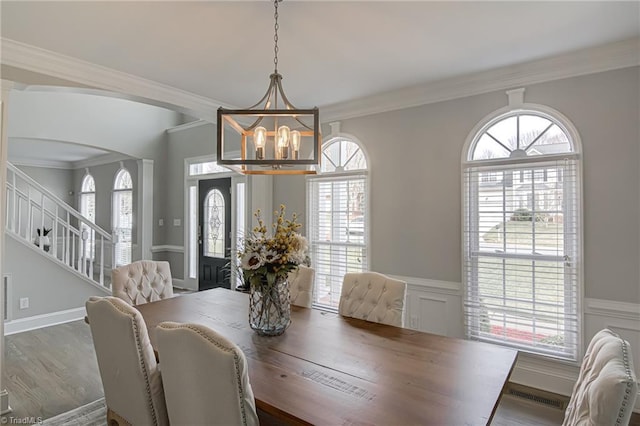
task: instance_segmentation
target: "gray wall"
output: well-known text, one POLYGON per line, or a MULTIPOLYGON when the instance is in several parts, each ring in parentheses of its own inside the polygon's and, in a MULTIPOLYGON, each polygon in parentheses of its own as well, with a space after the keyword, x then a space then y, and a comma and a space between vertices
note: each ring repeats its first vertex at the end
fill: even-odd
MULTIPOLYGON (((353 135, 363 143, 370 159, 371 181, 371 268, 379 272, 432 279, 461 282, 461 156, 464 143, 474 126, 488 114, 507 105, 507 96, 502 91, 342 121, 340 131, 353 135)), ((639 159, 640 128, 639 119, 640 68, 636 67, 527 86, 524 102, 547 105, 564 114, 577 128, 582 140, 584 156, 583 169, 585 297, 639 303, 640 299, 639 247, 640 239, 640 190, 639 159)), ((282 202, 302 213, 305 205, 305 188, 301 178, 278 177, 274 185, 274 205, 282 202)), ((322 135, 331 133, 325 128, 322 135)))
POLYGON ((46 92, 12 91, 10 95, 8 133, 10 139, 14 137, 42 139, 43 138, 98 147, 138 158, 154 159, 165 136, 165 129, 181 124, 184 119, 184 115, 166 109, 128 100, 95 95, 66 92, 46 92))
POLYGON ((28 175, 38 183, 50 191, 61 200, 70 205, 74 205, 74 200, 73 193, 75 189, 73 182, 74 172, 70 170, 54 168, 40 167, 17 165, 16 167, 28 175))
POLYGON ((12 290, 13 297, 8 301, 12 311, 12 319, 17 319, 82 307, 88 298, 92 296, 104 296, 105 292, 89 284, 52 261, 48 261, 33 249, 28 247, 11 237, 5 237, 6 246, 3 273, 11 276, 12 290), (24 297, 29 298, 30 308, 22 310, 19 309, 19 300, 24 297))
POLYGON ((305 176, 298 175, 288 176, 280 176, 276 175, 273 179, 273 207, 277 209, 281 204, 285 204, 287 209, 287 217, 290 217, 294 213, 298 214, 298 218, 297 222, 303 224, 299 232, 306 235, 306 200, 305 196, 306 192, 306 180, 305 176), (298 196, 292 197, 290 194, 295 194, 298 196))
POLYGON ((165 244, 183 246, 184 236, 184 159, 188 158, 215 154, 216 148, 216 124, 207 124, 183 130, 168 133, 167 156, 167 172, 166 193, 168 197, 168 201, 161 210, 164 218, 164 230, 165 244), (173 219, 181 219, 181 226, 173 226, 173 219))

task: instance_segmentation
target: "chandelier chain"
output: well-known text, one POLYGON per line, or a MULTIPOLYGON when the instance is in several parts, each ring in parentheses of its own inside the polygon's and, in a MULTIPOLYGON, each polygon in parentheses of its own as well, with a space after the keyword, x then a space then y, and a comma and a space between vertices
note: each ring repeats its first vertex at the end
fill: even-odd
POLYGON ((279 49, 278 44, 278 31, 279 27, 278 20, 279 15, 278 12, 278 3, 283 0, 274 0, 274 5, 275 9, 274 16, 275 21, 274 28, 274 67, 275 65, 274 71, 277 75, 278 71, 278 53, 279 49))

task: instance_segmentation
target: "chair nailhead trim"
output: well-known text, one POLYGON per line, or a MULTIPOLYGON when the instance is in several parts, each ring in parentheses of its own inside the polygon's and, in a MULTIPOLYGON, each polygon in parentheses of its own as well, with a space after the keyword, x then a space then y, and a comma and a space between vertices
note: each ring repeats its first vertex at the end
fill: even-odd
POLYGON ((620 339, 622 347, 623 361, 627 378, 626 390, 623 399, 622 407, 620 408, 618 417, 615 424, 621 424, 622 419, 625 415, 626 407, 629 401, 633 379, 629 362, 628 353, 627 342, 618 335, 620 339))
MULTIPOLYGON (((147 393, 147 402, 152 415, 153 423, 155 425, 159 425, 158 420, 156 415, 155 406, 152 399, 151 394, 151 387, 146 362, 141 362, 141 365, 145 382, 145 385, 147 393)), ((114 307, 124 314, 128 316, 132 319, 132 323, 134 334, 136 337, 136 346, 138 351, 139 359, 144 361, 144 355, 142 349, 140 345, 140 333, 137 322, 135 319, 135 315, 125 311, 120 307, 109 301, 113 307, 114 307)))

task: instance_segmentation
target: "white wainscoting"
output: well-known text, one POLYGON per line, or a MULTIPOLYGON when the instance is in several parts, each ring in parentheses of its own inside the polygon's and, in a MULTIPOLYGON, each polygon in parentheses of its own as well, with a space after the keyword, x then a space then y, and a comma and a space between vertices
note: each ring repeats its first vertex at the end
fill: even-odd
MULTIPOLYGON (((461 283, 402 276, 393 276, 407 282, 407 291, 405 321, 405 327, 431 333, 453 337, 464 338, 465 333, 464 328, 462 303, 463 287, 461 283)), ((585 347, 596 332, 604 328, 610 328, 631 344, 636 375, 640 374, 640 304, 586 298, 583 302, 583 339, 585 347)), ((511 377, 513 382, 563 395, 570 395, 579 371, 579 365, 538 356, 521 353, 511 377)), ((640 393, 636 401, 635 411, 640 413, 640 393)))

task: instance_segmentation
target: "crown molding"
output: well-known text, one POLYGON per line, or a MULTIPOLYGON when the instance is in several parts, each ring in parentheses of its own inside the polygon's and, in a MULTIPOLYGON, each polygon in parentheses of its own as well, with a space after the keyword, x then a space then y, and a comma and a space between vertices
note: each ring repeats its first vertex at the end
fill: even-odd
POLYGON ((341 103, 329 105, 321 109, 321 119, 323 123, 375 114, 455 99, 539 83, 640 65, 640 39, 634 38, 597 47, 580 50, 565 54, 519 64, 418 85, 341 103))
POLYGON ((73 169, 79 169, 98 166, 132 159, 132 157, 123 154, 117 153, 108 153, 100 155, 84 160, 76 161, 71 163, 73 169))
POLYGON ((166 129, 167 134, 168 133, 172 133, 181 131, 189 129, 196 128, 210 124, 216 124, 205 120, 200 119, 195 121, 189 122, 182 124, 166 129))
MULTIPOLYGON (((565 54, 472 74, 445 79, 378 94, 350 101, 325 106, 321 108, 321 119, 323 123, 392 111, 539 83, 566 78, 640 65, 640 39, 634 38, 565 54)), ((2 48, 1 62, 10 66, 59 78, 100 89, 138 97, 149 103, 174 109, 215 124, 217 108, 221 106, 232 109, 236 107, 163 84, 9 39, 0 37, 2 48)))
POLYGON ((175 110, 177 106, 181 111, 195 117, 215 122, 218 107, 237 108, 219 101, 201 96, 160 83, 47 50, 6 38, 0 38, 2 49, 1 63, 6 65, 63 79, 99 89, 135 96, 159 106, 169 107, 175 110))
POLYGON ((56 160, 38 159, 20 156, 13 156, 7 159, 9 162, 16 166, 49 168, 56 169, 70 170, 74 169, 74 162, 56 160))

